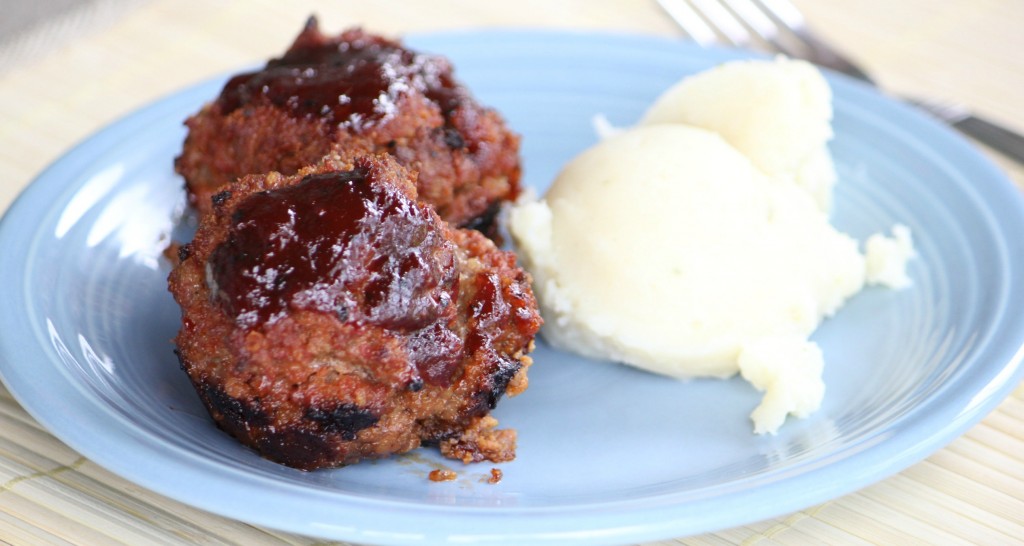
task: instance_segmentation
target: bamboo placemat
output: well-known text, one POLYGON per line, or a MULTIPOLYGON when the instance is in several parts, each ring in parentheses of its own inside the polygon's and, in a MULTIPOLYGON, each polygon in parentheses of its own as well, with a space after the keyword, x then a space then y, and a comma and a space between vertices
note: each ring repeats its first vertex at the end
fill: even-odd
MULTIPOLYGON (((196 81, 264 59, 287 45, 308 13, 318 13, 326 30, 358 24, 385 34, 490 26, 538 26, 613 30, 675 36, 678 32, 653 3, 623 0, 482 2, 452 0, 429 2, 212 2, 157 0, 142 4, 125 0, 116 20, 99 18, 66 42, 53 38, 53 46, 21 55, 14 67, 0 74, 0 210, 4 210, 37 173, 70 146, 123 114, 196 81)), ((788 516, 702 536, 668 541, 660 544, 1024 544, 1024 387, 1020 387, 993 413, 947 447, 901 473, 858 492, 788 516)), ((175 502, 121 479, 85 459, 46 432, 4 390, 0 388, 0 540, 14 544, 317 544, 322 542, 233 521, 175 502)), ((1024 3, 1014 0, 907 0, 897 3, 880 0, 797 1, 814 27, 861 60, 893 91, 941 94, 1023 130, 1024 48, 1024 3)), ((992 158, 1024 189, 1024 168, 992 154, 992 158)))
POLYGON ((126 11, 147 0, 48 0, 40 2, 12 1, 0 2, 0 12, 3 16, 0 20, 0 74, 38 58, 77 39, 110 25, 122 17, 126 11))

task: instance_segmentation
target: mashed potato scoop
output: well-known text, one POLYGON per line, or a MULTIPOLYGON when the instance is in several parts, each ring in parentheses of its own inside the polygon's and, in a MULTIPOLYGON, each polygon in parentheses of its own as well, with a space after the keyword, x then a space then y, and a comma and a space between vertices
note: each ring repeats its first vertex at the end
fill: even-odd
POLYGON ((909 230, 899 225, 893 239, 874 235, 867 256, 859 250, 857 241, 834 228, 827 219, 835 173, 825 144, 831 136, 831 97, 824 79, 807 63, 778 60, 730 63, 686 79, 659 98, 638 126, 610 134, 568 163, 542 200, 522 200, 509 213, 509 229, 524 264, 531 272, 545 322, 541 335, 555 346, 597 359, 613 360, 674 377, 728 377, 738 373, 765 395, 751 415, 758 433, 775 433, 789 415, 805 418, 819 408, 824 394, 822 351, 808 336, 869 281, 901 287, 909 283, 904 264, 913 253, 909 230))

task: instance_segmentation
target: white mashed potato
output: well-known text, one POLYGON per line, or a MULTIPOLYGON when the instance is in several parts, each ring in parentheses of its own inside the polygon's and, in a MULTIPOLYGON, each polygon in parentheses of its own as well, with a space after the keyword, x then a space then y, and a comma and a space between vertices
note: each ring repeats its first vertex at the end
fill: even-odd
POLYGON ((806 82, 816 78, 791 62, 729 64, 678 84, 656 103, 641 125, 610 136, 569 162, 542 200, 525 200, 510 210, 509 227, 524 265, 530 270, 546 323, 541 334, 555 346, 599 359, 615 360, 674 377, 730 377, 738 372, 766 395, 752 415, 757 433, 775 433, 789 414, 803 418, 819 408, 824 392, 822 351, 808 339, 823 318, 832 315, 869 280, 898 286, 907 282, 903 263, 913 253, 908 229, 897 227, 894 240, 878 236, 869 257, 858 251, 858 242, 830 226, 826 209, 832 192, 800 183, 799 173, 834 173, 826 149, 831 113, 828 87, 806 82), (681 123, 676 115, 689 109, 671 101, 714 101, 716 84, 723 87, 718 97, 744 106, 755 101, 760 108, 708 106, 700 120, 681 123), (743 70, 753 80, 779 80, 770 86, 744 85, 743 70), (789 125, 762 112, 767 109, 779 116, 801 118, 789 125), (745 119, 750 133, 773 132, 776 138, 742 132, 745 119), (787 77, 805 83, 785 84, 787 77), (761 98, 751 100, 742 90, 761 98))

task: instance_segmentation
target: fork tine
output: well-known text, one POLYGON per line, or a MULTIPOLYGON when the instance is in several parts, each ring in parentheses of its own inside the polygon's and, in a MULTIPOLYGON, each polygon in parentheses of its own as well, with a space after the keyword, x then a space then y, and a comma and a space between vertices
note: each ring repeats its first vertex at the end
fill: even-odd
POLYGON ((741 47, 747 46, 751 39, 751 35, 743 24, 724 6, 717 0, 690 0, 698 12, 702 13, 704 17, 722 33, 733 45, 741 47))
POLYGON ((752 0, 718 0, 729 8, 736 16, 744 24, 752 31, 767 45, 779 52, 792 56, 794 52, 780 37, 780 27, 773 19, 769 17, 759 4, 752 0))
POLYGON ((807 33, 805 19, 799 10, 788 0, 757 0, 760 5, 769 16, 782 25, 786 29, 799 37, 805 37, 807 33))
POLYGON ((728 44, 740 47, 748 47, 755 34, 762 48, 781 53, 794 58, 802 58, 814 63, 872 83, 870 77, 860 68, 814 36, 806 26, 803 16, 788 0, 656 0, 659 4, 695 42, 705 46, 718 42, 718 35, 724 36, 728 44), (791 47, 785 38, 789 39, 795 47, 791 47))
POLYGON ((657 4, 663 9, 692 40, 702 46, 709 46, 718 42, 718 37, 714 30, 701 18, 685 0, 657 0, 657 4))
POLYGON ((873 83, 869 75, 853 62, 816 37, 808 28, 804 18, 798 9, 788 0, 754 0, 763 8, 765 13, 781 27, 801 41, 806 50, 803 55, 795 53, 791 56, 805 58, 814 63, 865 81, 869 83, 873 83))

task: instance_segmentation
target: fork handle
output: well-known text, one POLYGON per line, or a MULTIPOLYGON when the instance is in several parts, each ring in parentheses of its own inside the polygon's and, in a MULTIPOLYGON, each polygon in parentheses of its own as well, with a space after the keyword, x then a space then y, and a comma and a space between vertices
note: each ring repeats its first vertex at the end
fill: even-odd
POLYGON ((1003 153, 1019 162, 1024 163, 1024 136, 991 122, 973 115, 968 115, 951 123, 952 125, 961 131, 996 150, 1003 153))

